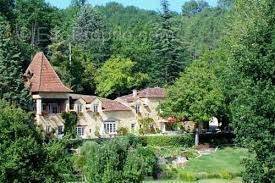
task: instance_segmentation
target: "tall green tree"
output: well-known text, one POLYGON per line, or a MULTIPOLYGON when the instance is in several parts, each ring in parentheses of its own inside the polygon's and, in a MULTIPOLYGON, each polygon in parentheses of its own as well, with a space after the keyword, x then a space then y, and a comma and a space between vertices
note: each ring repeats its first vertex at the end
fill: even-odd
POLYGON ((21 109, 16 107, 13 105, 10 106, 7 102, 0 100, 0 153, 0 182, 32 182, 36 183, 43 182, 64 182, 65 179, 64 175, 71 172, 70 166, 72 166, 70 159, 67 158, 66 143, 65 141, 52 141, 45 145, 44 140, 34 124, 34 121, 32 116, 21 109))
POLYGON ((98 67, 99 66, 110 57, 111 51, 111 33, 108 29, 106 25, 105 21, 101 14, 90 5, 86 5, 81 8, 76 19, 73 31, 73 42, 77 45, 82 48, 85 53, 90 55, 93 63, 98 67))
POLYGON ((183 41, 184 46, 186 50, 189 61, 190 62, 197 59, 201 56, 206 52, 210 50, 214 50, 218 48, 222 38, 223 38, 226 33, 226 26, 228 21, 226 17, 227 17, 230 12, 221 8, 213 7, 209 7, 198 13, 190 17, 183 16, 175 18, 175 26, 176 24, 179 31, 179 36, 183 41))
POLYGON ((31 102, 30 98, 27 91, 24 86, 22 74, 22 69, 23 61, 21 57, 20 51, 16 42, 16 39, 12 38, 11 26, 6 20, 5 22, 1 16, 0 19, 0 98, 6 100, 11 103, 13 103, 24 108, 28 108, 31 102))
POLYGON ((152 80, 153 80, 151 84, 154 85, 162 86, 166 84, 172 84, 183 70, 185 64, 184 55, 184 51, 183 46, 181 40, 177 36, 177 32, 174 28, 172 22, 172 15, 169 9, 169 5, 167 0, 162 0, 162 4, 163 12, 161 16, 161 20, 160 24, 156 26, 155 34, 153 37, 153 51, 152 49, 153 54, 152 65, 151 64, 152 69, 151 74, 152 80))
POLYGON ((148 78, 149 77, 145 74, 140 72, 135 72, 134 70, 134 66, 136 63, 131 61, 130 59, 125 59, 121 57, 113 57, 107 61, 99 70, 97 74, 95 79, 97 88, 97 93, 102 96, 114 98, 123 95, 121 94, 126 94, 133 89, 143 87, 148 78))
POLYGON ((237 0, 235 4, 234 11, 232 15, 233 24, 230 28, 230 34, 226 42, 225 50, 229 50, 229 57, 227 58, 228 68, 225 79, 225 85, 230 86, 227 94, 231 100, 232 120, 237 138, 236 140, 246 147, 252 152, 256 154, 256 156, 245 161, 245 171, 243 175, 244 182, 275 182, 274 172, 275 166, 274 152, 275 146, 274 142, 275 122, 275 66, 274 62, 275 44, 275 0, 237 0))
POLYGON ((234 3, 235 0, 219 0, 218 3, 218 7, 224 9, 229 9, 233 7, 234 3))
POLYGON ((95 91, 95 87, 94 78, 96 71, 95 67, 91 60, 92 60, 91 56, 85 52, 83 50, 80 46, 72 44, 70 38, 64 33, 58 34, 59 30, 54 30, 58 33, 54 33, 53 42, 49 47, 50 53, 50 59, 61 79, 77 93, 89 94, 93 94, 95 91))
POLYGON ((167 98, 164 103, 161 104, 161 110, 163 115, 167 117, 172 116, 178 117, 180 119, 187 119, 192 120, 199 123, 208 122, 211 117, 215 116, 221 121, 225 119, 224 115, 226 114, 225 96, 224 96, 218 76, 215 68, 219 66, 215 57, 217 57, 217 53, 211 53, 205 55, 200 59, 193 62, 185 71, 181 76, 175 83, 175 84, 168 88, 167 93, 167 98))
POLYGON ((0 3, 0 16, 6 17, 5 18, 9 21, 14 21, 15 16, 14 14, 15 0, 1 0, 0 3))
POLYGON ((149 73, 150 69, 148 66, 151 60, 152 56, 151 49, 152 51, 152 43, 151 38, 153 34, 153 25, 158 21, 159 17, 157 13, 153 11, 149 11, 140 9, 132 6, 126 7, 118 3, 112 2, 103 6, 95 7, 105 16, 109 26, 112 28, 113 35, 112 40, 112 45, 113 55, 119 55, 126 58, 130 58, 132 61, 136 62, 135 70, 142 72, 149 73))
POLYGON ((31 47, 28 49, 38 49, 47 52, 47 47, 51 42, 50 38, 50 34, 52 30, 56 25, 60 25, 60 15, 58 9, 51 6, 43 0, 17 0, 16 3, 15 9, 14 9, 16 17, 16 33, 17 37, 27 44, 25 46, 29 45, 31 47))
POLYGON ((187 16, 191 16, 196 14, 202 11, 206 8, 209 8, 209 4, 205 1, 201 0, 192 0, 185 2, 183 6, 182 7, 182 15, 187 16))

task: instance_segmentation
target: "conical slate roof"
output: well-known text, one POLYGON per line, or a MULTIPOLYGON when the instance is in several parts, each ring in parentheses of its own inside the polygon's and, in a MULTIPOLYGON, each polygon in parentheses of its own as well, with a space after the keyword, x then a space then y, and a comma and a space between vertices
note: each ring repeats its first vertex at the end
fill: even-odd
POLYGON ((43 52, 38 52, 34 57, 31 63, 27 69, 24 75, 28 80, 27 84, 31 92, 51 92, 64 93, 68 93, 72 92, 72 90, 65 86, 60 79, 46 57, 43 52))

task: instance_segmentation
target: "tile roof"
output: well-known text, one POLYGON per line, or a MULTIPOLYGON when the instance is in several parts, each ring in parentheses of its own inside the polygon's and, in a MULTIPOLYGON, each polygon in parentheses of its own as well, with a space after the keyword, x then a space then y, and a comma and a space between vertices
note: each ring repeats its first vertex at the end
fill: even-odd
MULTIPOLYGON (((143 90, 137 92, 137 97, 135 98, 165 98, 165 90, 162 88, 156 87, 154 88, 147 88, 143 90)), ((134 98, 133 94, 129 94, 129 95, 122 96, 117 99, 119 99, 129 102, 130 102, 134 101, 135 97, 134 98)))
POLYGON ((82 99, 88 104, 92 103, 97 97, 95 96, 89 96, 86 95, 82 96, 82 99))
POLYGON ((75 94, 70 94, 70 96, 73 100, 77 100, 81 98, 88 104, 92 103, 97 97, 95 96, 89 95, 75 94))
POLYGON ((108 99, 103 98, 99 99, 102 101, 102 108, 104 112, 119 111, 131 111, 131 109, 124 105, 116 101, 108 99))
POLYGON ((27 85, 29 88, 31 92, 53 92, 68 93, 72 92, 72 90, 65 86, 60 79, 46 57, 43 52, 38 52, 34 57, 31 63, 27 69, 24 75, 25 77, 29 79, 27 85))
POLYGON ((117 98, 128 102, 133 102, 135 98, 134 99, 133 94, 127 94, 129 95, 125 95, 117 98))
POLYGON ((165 92, 163 88, 156 87, 154 88, 147 88, 138 92, 138 96, 141 98, 164 98, 165 96, 165 92))

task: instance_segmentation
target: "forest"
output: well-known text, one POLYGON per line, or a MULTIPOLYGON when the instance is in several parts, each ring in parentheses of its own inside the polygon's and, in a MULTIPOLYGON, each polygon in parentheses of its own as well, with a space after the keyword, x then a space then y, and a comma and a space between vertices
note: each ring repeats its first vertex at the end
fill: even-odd
MULTIPOLYGON (((112 99, 130 93, 134 89, 142 89, 148 87, 165 87, 168 98, 160 105, 161 113, 164 117, 173 116, 188 119, 203 123, 213 116, 234 129, 236 144, 246 148, 256 156, 244 161, 245 170, 242 174, 243 182, 274 182, 274 168, 275 100, 275 0, 219 0, 217 7, 212 7, 204 0, 191 0, 183 3, 181 13, 169 10, 169 0, 161 0, 162 12, 150 11, 131 6, 126 7, 118 3, 110 2, 103 6, 92 6, 85 0, 73 0, 67 9, 59 9, 50 5, 43 0, 0 0, 0 157, 0 182, 62 182, 64 174, 75 171, 67 155, 68 139, 60 141, 54 140, 45 142, 34 126, 28 110, 32 103, 31 98, 24 85, 22 75, 37 51, 44 51, 64 83, 72 88, 75 93, 101 96, 112 99), (22 180, 12 179, 19 176, 22 180)), ((143 178, 138 179, 129 182, 140 182, 143 178)), ((130 159, 129 163, 136 162, 130 159)))

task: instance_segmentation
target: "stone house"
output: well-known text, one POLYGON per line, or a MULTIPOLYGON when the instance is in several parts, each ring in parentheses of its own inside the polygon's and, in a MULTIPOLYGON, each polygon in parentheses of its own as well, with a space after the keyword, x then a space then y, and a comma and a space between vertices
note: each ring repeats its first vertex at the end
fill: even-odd
POLYGON ((95 96, 74 94, 72 90, 64 85, 46 57, 42 52, 38 52, 34 57, 31 63, 24 74, 25 85, 29 89, 35 104, 34 106, 34 110, 36 114, 36 123, 47 133, 54 132, 57 137, 62 137, 64 129, 64 121, 61 116, 62 111, 63 112, 75 111, 78 115, 78 122, 76 130, 78 136, 85 139, 89 138, 106 137, 111 137, 115 136, 120 128, 125 128, 130 132, 137 133, 139 128, 138 120, 145 117, 152 118, 155 122, 155 127, 160 129, 161 131, 165 131, 165 126, 166 120, 158 116, 157 107, 165 97, 164 89, 160 88, 149 88, 139 91, 134 90, 132 94, 120 97, 114 100, 112 100, 95 96))
POLYGON ((159 113, 157 108, 161 102, 165 99, 165 95, 164 90, 163 88, 156 87, 154 88, 147 88, 143 90, 140 91, 134 90, 133 93, 125 96, 119 97, 115 100, 129 107, 135 115, 137 122, 139 119, 146 118, 152 118, 155 122, 155 126, 153 126, 163 132, 165 132, 165 125, 167 122, 167 120, 160 117, 159 113))
POLYGON ((69 96, 73 91, 67 87, 63 84, 48 60, 42 52, 38 52, 34 57, 32 61, 27 69, 24 74, 25 85, 29 90, 32 96, 32 98, 35 104, 34 109, 36 113, 36 121, 39 126, 46 132, 56 131, 56 135, 62 136, 62 133, 64 128, 64 124, 63 120, 60 115, 62 112, 69 111, 69 96))

